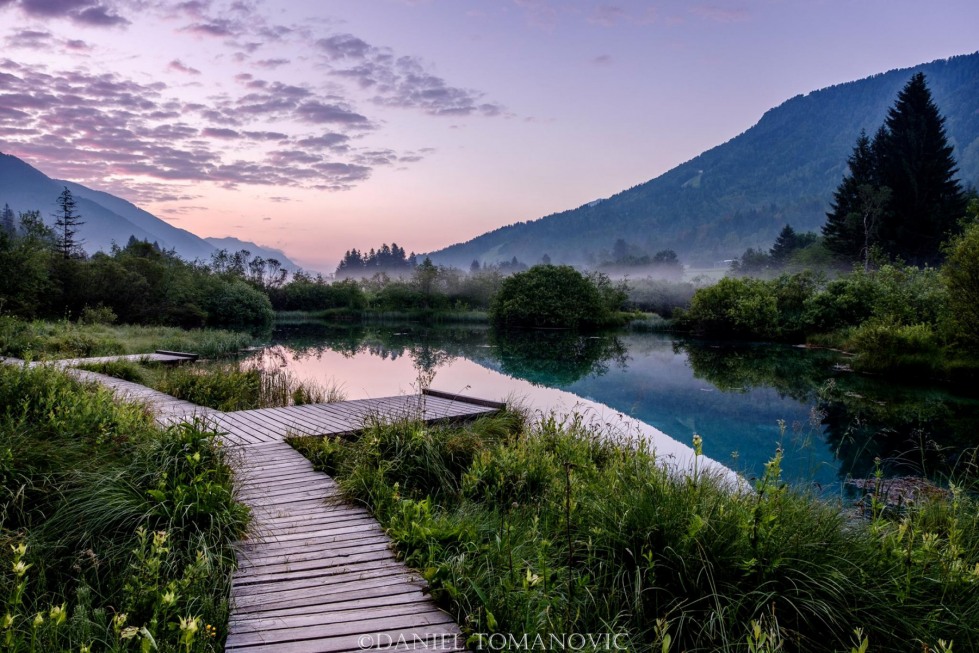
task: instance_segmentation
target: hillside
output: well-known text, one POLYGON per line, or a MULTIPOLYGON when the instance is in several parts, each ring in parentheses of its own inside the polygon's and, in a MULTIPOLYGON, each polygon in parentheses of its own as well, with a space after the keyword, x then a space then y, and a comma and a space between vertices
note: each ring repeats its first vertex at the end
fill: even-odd
POLYGON ((288 271, 299 269, 281 250, 269 248, 234 238, 206 239, 174 226, 139 208, 130 202, 105 192, 94 190, 70 181, 52 179, 15 156, 0 153, 0 208, 7 203, 15 213, 30 210, 39 210, 46 224, 54 224, 57 198, 65 186, 69 189, 76 201, 76 209, 84 224, 79 230, 83 249, 90 254, 100 250, 108 251, 113 243, 123 245, 133 236, 140 240, 155 242, 165 249, 173 249, 185 260, 209 260, 212 253, 218 249, 224 248, 234 251, 247 248, 253 256, 278 259, 288 271))
POLYGON ((799 230, 816 230, 823 224, 832 194, 844 174, 846 160, 861 129, 871 134, 880 126, 895 97, 914 72, 923 71, 938 106, 947 120, 946 128, 959 163, 959 176, 965 185, 979 185, 979 52, 881 74, 797 96, 766 112, 758 123, 743 133, 652 180, 605 199, 533 221, 514 224, 429 254, 438 263, 467 268, 474 259, 491 263, 516 258, 532 264, 547 253, 555 263, 589 264, 601 259, 619 237, 650 252, 673 248, 686 263, 709 264, 741 254, 748 246, 768 248, 785 223, 799 230))

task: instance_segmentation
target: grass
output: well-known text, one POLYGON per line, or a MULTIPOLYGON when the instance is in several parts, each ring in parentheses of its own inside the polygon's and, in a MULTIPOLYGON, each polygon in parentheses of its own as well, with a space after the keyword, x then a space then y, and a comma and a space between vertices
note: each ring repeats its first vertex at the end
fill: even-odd
POLYGON ((142 406, 117 403, 106 389, 81 383, 52 367, 0 366, 0 600, 5 602, 0 638, 5 651, 221 651, 226 634, 230 577, 235 565, 232 544, 244 533, 248 511, 235 501, 226 454, 205 424, 194 423, 158 430, 142 406))
POLYGON ((341 387, 333 383, 322 384, 311 380, 303 380, 290 371, 279 366, 258 359, 258 361, 214 362, 192 365, 171 366, 127 361, 114 361, 83 364, 80 368, 149 386, 177 398, 220 411, 232 411, 344 401, 345 397, 341 387))
POLYGON ((409 421, 371 426, 355 441, 301 438, 292 443, 320 468, 335 476, 346 495, 369 506, 391 535, 407 563, 423 572, 433 593, 474 639, 492 632, 531 637, 579 633, 617 633, 630 650, 685 651, 859 651, 866 642, 874 650, 901 651, 942 650, 939 641, 953 642, 956 651, 979 648, 979 606, 972 597, 979 582, 979 512, 975 500, 959 489, 945 497, 889 511, 871 496, 871 518, 862 521, 816 498, 790 490, 781 480, 779 453, 775 455, 755 489, 737 491, 707 471, 681 477, 667 472, 652 451, 619 443, 586 428, 573 417, 561 422, 551 416, 529 425, 518 415, 508 414, 462 426, 434 427, 409 421))
POLYGON ((174 327, 94 324, 80 324, 66 320, 56 321, 26 321, 8 316, 0 316, 0 351, 3 355, 37 360, 76 357, 102 356, 152 352, 157 349, 194 352, 208 359, 236 353, 250 344, 252 340, 249 334, 215 329, 184 330, 174 327))

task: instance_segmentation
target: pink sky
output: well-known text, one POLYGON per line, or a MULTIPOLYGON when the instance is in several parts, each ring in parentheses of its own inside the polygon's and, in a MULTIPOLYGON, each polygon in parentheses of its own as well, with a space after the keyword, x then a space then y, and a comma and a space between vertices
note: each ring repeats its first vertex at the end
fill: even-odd
POLYGON ((643 182, 751 127, 766 110, 797 94, 880 72, 977 50, 978 3, 971 1, 840 0, 717 2, 593 2, 582 0, 261 0, 161 2, 153 0, 0 0, 0 151, 20 157, 52 177, 66 178, 125 197, 173 224, 203 236, 234 236, 276 247, 307 268, 330 272, 345 249, 394 241, 411 251, 430 251, 500 226, 577 206, 643 182))

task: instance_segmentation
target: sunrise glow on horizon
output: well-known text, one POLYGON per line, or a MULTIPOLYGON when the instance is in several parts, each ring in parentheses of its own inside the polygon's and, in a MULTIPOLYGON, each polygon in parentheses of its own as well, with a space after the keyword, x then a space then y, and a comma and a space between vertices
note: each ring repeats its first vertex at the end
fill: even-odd
POLYGON ((232 236, 281 249, 304 267, 330 273, 345 250, 394 242, 417 253, 441 248, 507 224, 569 209, 644 182, 749 128, 768 110, 795 95, 893 69, 978 50, 979 7, 973 2, 681 2, 517 0, 350 0, 308 1, 0 0, 0 148, 49 175, 111 192, 199 236, 232 236))

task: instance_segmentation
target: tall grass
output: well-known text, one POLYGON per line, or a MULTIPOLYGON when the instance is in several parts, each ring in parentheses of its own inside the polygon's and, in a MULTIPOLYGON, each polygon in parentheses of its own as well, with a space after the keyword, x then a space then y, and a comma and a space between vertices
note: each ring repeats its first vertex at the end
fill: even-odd
POLYGON ((167 394, 203 406, 224 411, 232 411, 318 403, 329 403, 345 400, 342 388, 334 384, 322 384, 312 380, 301 379, 284 367, 247 362, 213 363, 203 365, 178 367, 161 370, 158 377, 152 381, 153 387, 167 394))
POLYGON ((979 648, 979 605, 971 597, 979 583, 979 511, 974 500, 959 490, 952 500, 920 503, 892 513, 879 508, 867 522, 849 517, 837 507, 789 489, 781 480, 781 455, 777 452, 754 489, 733 490, 728 482, 702 470, 685 478, 667 472, 652 450, 617 443, 586 428, 579 420, 548 417, 530 426, 511 414, 462 426, 437 427, 411 422, 374 425, 355 441, 298 439, 293 444, 337 479, 347 495, 368 505, 392 535, 407 563, 423 571, 434 594, 471 634, 499 632, 533 637, 578 633, 617 633, 631 650, 684 651, 851 651, 867 640, 873 650, 914 651, 952 639, 956 651, 979 648))
POLYGON ((247 521, 247 509, 234 501, 227 457, 205 424, 184 424, 160 431, 140 405, 118 404, 105 389, 80 383, 55 368, 0 366, 0 597, 5 615, 0 623, 0 645, 7 651, 220 651, 226 631, 230 575, 234 567, 233 542, 240 538, 247 521))
POLYGON ((250 344, 253 337, 244 333, 213 329, 184 330, 174 327, 94 324, 81 324, 66 320, 56 321, 27 321, 7 316, 0 316, 0 354, 22 358, 47 359, 99 356, 152 352, 157 349, 191 351, 209 359, 236 353, 250 344))

